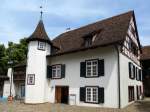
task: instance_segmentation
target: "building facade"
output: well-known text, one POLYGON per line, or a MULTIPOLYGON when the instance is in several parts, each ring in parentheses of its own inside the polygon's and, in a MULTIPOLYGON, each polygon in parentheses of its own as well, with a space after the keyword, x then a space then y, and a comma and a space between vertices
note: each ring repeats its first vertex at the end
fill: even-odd
POLYGON ((144 92, 144 96, 149 97, 150 97, 150 46, 146 46, 142 47, 141 64, 143 69, 143 80, 144 92))
MULTIPOLYGON (((39 22, 35 30, 31 36, 27 39, 28 43, 28 53, 26 67, 26 75, 24 83, 25 90, 25 95, 24 99, 25 103, 33 104, 49 102, 54 103, 63 103, 73 105, 86 106, 101 107, 122 108, 137 100, 141 99, 143 93, 142 76, 140 60, 141 51, 141 47, 137 30, 134 12, 132 11, 126 13, 109 18, 77 29, 66 32, 60 35, 54 39, 50 40, 45 30, 42 18, 39 22)), ((14 79, 14 87, 17 92, 16 82, 14 79)), ((17 94, 15 92, 14 96, 17 94)))

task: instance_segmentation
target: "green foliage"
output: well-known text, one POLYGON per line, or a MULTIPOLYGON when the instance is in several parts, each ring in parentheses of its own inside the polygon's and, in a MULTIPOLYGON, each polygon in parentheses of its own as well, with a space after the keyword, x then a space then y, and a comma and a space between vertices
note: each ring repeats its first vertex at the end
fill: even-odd
POLYGON ((20 40, 19 44, 18 44, 11 42, 8 43, 8 48, 4 48, 6 47, 4 45, 0 45, 0 75, 3 75, 7 73, 8 63, 8 61, 13 61, 15 65, 16 64, 21 63, 25 61, 26 61, 27 51, 27 45, 26 38, 24 38, 20 40))
POLYGON ((7 60, 6 59, 6 51, 5 53, 6 49, 5 46, 2 44, 0 44, 0 74, 5 74, 4 70, 5 72, 6 70, 7 63, 6 65, 7 61, 6 63, 7 60))

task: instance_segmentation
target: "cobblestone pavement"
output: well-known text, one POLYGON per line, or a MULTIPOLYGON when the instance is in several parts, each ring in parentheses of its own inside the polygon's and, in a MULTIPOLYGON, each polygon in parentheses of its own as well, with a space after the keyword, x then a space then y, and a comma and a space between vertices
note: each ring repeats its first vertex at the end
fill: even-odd
POLYGON ((52 104, 48 103, 35 105, 29 105, 22 103, 19 102, 19 101, 11 103, 5 102, 0 102, 0 112, 150 112, 150 99, 146 99, 143 101, 139 101, 130 105, 129 106, 125 108, 120 110, 120 109, 103 108, 96 108, 90 107, 92 108, 86 107, 72 106, 60 104, 52 104))

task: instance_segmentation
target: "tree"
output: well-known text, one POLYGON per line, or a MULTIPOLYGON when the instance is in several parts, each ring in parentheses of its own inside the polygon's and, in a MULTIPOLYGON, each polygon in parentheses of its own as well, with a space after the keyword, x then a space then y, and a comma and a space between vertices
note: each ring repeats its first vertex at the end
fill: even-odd
POLYGON ((0 44, 0 75, 5 75, 7 70, 7 64, 6 53, 6 49, 4 45, 2 44, 0 44))
POLYGON ((8 49, 6 51, 7 57, 8 55, 9 60, 14 61, 16 65, 17 64, 20 63, 26 60, 27 52, 27 45, 26 38, 24 38, 20 40, 19 44, 18 44, 11 42, 8 43, 8 49))
POLYGON ((8 66, 8 61, 12 61, 15 63, 13 64, 18 64, 24 62, 26 62, 27 52, 27 45, 26 38, 22 38, 24 39, 20 39, 19 44, 11 42, 8 42, 8 48, 4 48, 6 47, 4 45, 0 45, 0 75, 6 75, 8 66))

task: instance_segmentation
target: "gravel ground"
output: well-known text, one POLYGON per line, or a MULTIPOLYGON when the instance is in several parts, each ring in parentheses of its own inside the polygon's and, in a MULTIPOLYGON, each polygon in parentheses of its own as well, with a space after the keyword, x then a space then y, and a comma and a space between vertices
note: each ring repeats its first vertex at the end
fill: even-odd
POLYGON ((150 112, 150 99, 146 99, 143 101, 139 101, 130 105, 129 106, 125 108, 120 110, 120 109, 103 108, 92 108, 86 107, 72 106, 60 104, 52 104, 48 103, 35 105, 29 105, 22 103, 19 102, 19 101, 11 103, 7 102, 0 102, 0 112, 150 112))

